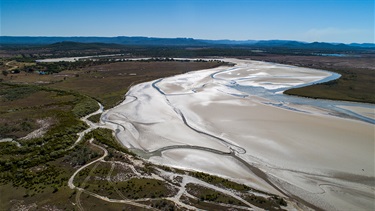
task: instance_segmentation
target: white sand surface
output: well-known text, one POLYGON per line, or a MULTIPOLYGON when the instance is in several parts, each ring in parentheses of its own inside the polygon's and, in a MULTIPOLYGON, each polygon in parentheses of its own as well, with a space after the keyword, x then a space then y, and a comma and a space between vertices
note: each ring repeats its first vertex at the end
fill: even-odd
MULTIPOLYGON (((329 72, 277 64, 245 60, 225 59, 229 62, 236 63, 236 67, 221 67, 213 69, 197 71, 134 86, 128 93, 129 97, 124 103, 106 113, 107 119, 126 128, 117 135, 124 145, 148 151, 154 151, 164 147, 172 147, 149 159, 153 162, 206 172, 238 180, 255 187, 269 192, 281 194, 277 187, 290 197, 298 197, 314 206, 329 210, 364 210, 373 210, 375 198, 375 153, 374 125, 363 121, 340 117, 332 116, 330 110, 310 105, 293 105, 286 102, 280 102, 300 111, 274 106, 280 103, 271 98, 265 99, 251 93, 243 93, 233 88, 237 84, 244 86, 262 87, 269 90, 294 86, 314 82, 329 76, 329 72), (247 166, 232 157, 215 153, 207 149, 223 152, 233 151, 235 155, 245 161, 247 166), (197 146, 203 149, 179 149, 175 146, 197 146)), ((361 107, 359 103, 356 107, 347 106, 342 108, 373 118, 373 110, 361 107)))
MULTIPOLYGON (((198 128, 204 128, 217 135, 224 134, 226 138, 245 148, 251 155, 262 158, 269 163, 283 167, 288 166, 289 168, 298 169, 329 171, 334 170, 355 173, 360 173, 369 176, 374 176, 374 163, 369 161, 374 158, 373 151, 369 146, 373 146, 374 142, 372 138, 374 134, 374 129, 373 125, 357 121, 350 120, 342 121, 342 119, 329 116, 325 116, 309 115, 262 104, 255 101, 250 101, 247 99, 237 99, 237 103, 242 101, 243 105, 231 103, 230 96, 223 96, 216 98, 211 98, 211 103, 207 105, 200 105, 200 98, 194 98, 184 99, 186 103, 187 107, 180 110, 193 113, 196 115, 188 115, 190 122, 198 128), (369 169, 363 173, 362 169, 369 169)), ((172 100, 179 97, 171 97, 172 100)))
POLYGON ((129 92, 132 96, 137 96, 137 100, 131 101, 116 107, 107 113, 108 119, 109 120, 125 127, 125 131, 118 135, 125 146, 131 146, 148 151, 153 151, 163 147, 174 145, 190 145, 207 147, 225 152, 229 152, 228 148, 214 139, 210 137, 204 137, 185 126, 178 115, 168 104, 164 97, 153 88, 151 84, 146 83, 133 87, 129 92), (127 138, 121 138, 122 135, 127 138))
MULTIPOLYGON (((215 78, 220 79, 228 79, 236 81, 238 85, 248 86, 263 87, 267 89, 273 89, 284 88, 303 84, 316 81, 331 75, 325 71, 314 70, 307 68, 298 68, 293 66, 283 65, 261 62, 252 61, 245 64, 238 65, 240 68, 228 71, 225 71, 215 75, 215 78)), ((239 63, 239 60, 231 60, 232 62, 239 63)))
POLYGON ((349 110, 364 116, 367 117, 374 119, 375 119, 375 109, 373 108, 369 108, 357 106, 338 106, 338 107, 349 110))

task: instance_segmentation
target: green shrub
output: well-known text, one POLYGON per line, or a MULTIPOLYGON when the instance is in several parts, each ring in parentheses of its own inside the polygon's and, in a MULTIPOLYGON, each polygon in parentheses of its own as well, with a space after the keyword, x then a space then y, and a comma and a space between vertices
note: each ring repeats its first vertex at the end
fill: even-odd
POLYGON ((91 98, 87 97, 83 98, 78 104, 76 104, 72 110, 72 111, 76 117, 82 117, 94 112, 99 109, 99 106, 97 102, 91 98))
POLYGON ((87 119, 90 121, 94 123, 99 123, 100 121, 101 114, 98 114, 91 116, 87 119))
POLYGON ((85 139, 89 139, 91 136, 95 140, 110 147, 122 152, 135 156, 135 154, 131 152, 120 144, 115 138, 112 134, 112 130, 103 128, 100 128, 96 129, 87 134, 86 133, 85 139))

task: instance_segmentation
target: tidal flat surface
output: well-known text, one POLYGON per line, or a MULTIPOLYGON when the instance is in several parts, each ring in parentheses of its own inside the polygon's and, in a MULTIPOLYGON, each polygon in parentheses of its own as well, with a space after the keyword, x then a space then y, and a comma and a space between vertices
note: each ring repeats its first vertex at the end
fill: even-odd
POLYGON ((127 94, 126 100, 118 106, 102 114, 102 121, 116 129, 117 138, 126 146, 136 150, 146 158, 155 163, 193 170, 201 171, 226 177, 265 191, 293 198, 309 206, 330 210, 343 210, 374 209, 374 141, 374 105, 366 104, 309 99, 282 95, 283 91, 290 88, 318 82, 340 76, 326 71, 248 60, 224 59, 228 62, 235 63, 235 67, 219 67, 214 69, 202 70, 144 83, 132 87, 127 94))

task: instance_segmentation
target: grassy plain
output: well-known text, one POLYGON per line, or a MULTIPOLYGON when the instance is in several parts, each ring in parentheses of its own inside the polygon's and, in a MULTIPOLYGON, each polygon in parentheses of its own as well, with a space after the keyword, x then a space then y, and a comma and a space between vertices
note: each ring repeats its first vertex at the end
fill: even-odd
POLYGON ((215 67, 221 65, 219 62, 185 62, 171 61, 149 62, 130 61, 128 62, 121 62, 90 67, 82 69, 79 73, 79 77, 73 77, 68 80, 63 81, 59 83, 55 83, 50 85, 52 87, 65 90, 73 90, 95 98, 107 108, 112 107, 123 100, 125 94, 130 87, 134 84, 149 81, 168 76, 179 74, 190 71, 215 67))
POLYGON ((0 138, 20 138, 37 129, 42 127, 40 121, 45 120, 46 128, 55 128, 60 127, 64 121, 76 121, 75 118, 83 116, 98 109, 98 105, 91 99, 78 93, 74 93, 61 90, 53 89, 47 87, 35 85, 29 85, 10 83, 0 83, 0 127, 0 138))

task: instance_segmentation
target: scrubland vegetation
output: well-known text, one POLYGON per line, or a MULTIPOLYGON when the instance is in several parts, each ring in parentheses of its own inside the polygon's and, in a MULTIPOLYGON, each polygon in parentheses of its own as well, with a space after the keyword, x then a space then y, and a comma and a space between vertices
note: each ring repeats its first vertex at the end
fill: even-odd
MULTIPOLYGON (((243 56, 254 59, 263 60, 336 71, 344 76, 338 80, 324 84, 287 91, 286 93, 312 97, 368 102, 375 103, 373 89, 374 76, 368 66, 355 68, 345 66, 346 58, 342 58, 342 66, 330 67, 329 63, 335 61, 327 59, 321 63, 307 55, 299 54, 308 60, 296 64, 297 57, 290 56, 291 52, 279 49, 279 54, 290 55, 283 60, 274 56, 274 52, 270 54, 255 52, 251 49, 235 49, 207 48, 191 49, 166 47, 162 48, 133 48, 129 50, 115 48, 101 53, 124 53, 125 57, 72 62, 36 63, 35 59, 46 57, 88 55, 94 52, 86 49, 68 49, 68 54, 62 54, 67 46, 57 46, 53 52, 31 48, 21 53, 21 49, 13 49, 9 55, 2 57, 0 63, 0 138, 11 138, 14 140, 0 143, 0 210, 16 209, 24 206, 33 208, 54 207, 61 209, 73 210, 78 199, 84 207, 92 210, 115 209, 144 209, 142 206, 164 210, 184 210, 170 199, 176 195, 184 177, 191 177, 201 180, 201 184, 191 183, 186 185, 187 192, 193 196, 181 195, 180 201, 198 208, 219 210, 228 209, 231 205, 246 206, 244 202, 203 185, 208 183, 224 190, 229 190, 254 206, 272 210, 281 209, 288 204, 283 198, 267 194, 242 184, 200 172, 190 172, 163 166, 154 165, 141 160, 118 142, 113 135, 113 131, 106 129, 97 129, 87 133, 82 141, 70 150, 77 139, 77 134, 89 127, 79 119, 99 109, 98 102, 102 103, 106 108, 110 108, 122 101, 127 90, 134 84, 195 70, 215 67, 227 64, 214 60, 207 62, 200 60, 194 62, 178 61, 168 58, 137 61, 128 61, 127 58, 141 56, 189 57, 208 56, 243 56), (69 179, 77 169, 103 156, 103 151, 89 142, 92 137, 97 145, 105 148, 109 154, 105 159, 79 172, 73 183, 86 191, 71 190, 67 185, 69 179), (95 193, 109 198, 127 200, 136 200, 136 205, 101 201, 89 193, 95 193), (21 138, 41 128, 45 128, 38 136, 25 139, 21 138), (176 174, 174 178, 166 178, 162 171, 176 174), (266 198, 253 193, 266 194, 266 198), (156 179, 151 176, 157 174, 160 178, 156 179), (135 166, 135 161, 142 163, 135 166)), ((100 114, 88 117, 89 121, 96 123, 100 121, 100 114)), ((360 64, 366 64, 369 60, 367 56, 360 64)))

